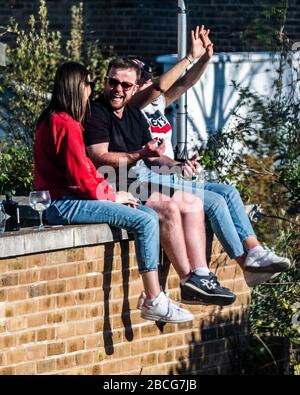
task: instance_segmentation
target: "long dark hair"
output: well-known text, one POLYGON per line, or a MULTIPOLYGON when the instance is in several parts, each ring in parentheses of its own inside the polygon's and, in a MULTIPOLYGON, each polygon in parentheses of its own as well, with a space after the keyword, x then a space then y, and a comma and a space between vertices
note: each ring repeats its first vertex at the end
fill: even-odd
POLYGON ((90 76, 88 71, 82 64, 75 62, 66 62, 59 66, 56 72, 51 100, 49 105, 43 112, 37 122, 38 125, 44 120, 48 122, 52 114, 62 111, 67 113, 75 120, 79 122, 83 121, 85 115, 87 104, 84 99, 83 90, 84 86, 83 83, 90 83, 90 76))

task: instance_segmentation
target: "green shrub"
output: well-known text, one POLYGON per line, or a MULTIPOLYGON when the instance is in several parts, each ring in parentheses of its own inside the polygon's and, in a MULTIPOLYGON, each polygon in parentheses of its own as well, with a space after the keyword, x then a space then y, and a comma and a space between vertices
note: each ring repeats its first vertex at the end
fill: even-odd
POLYGON ((86 51, 82 50, 84 41, 83 30, 83 3, 71 7, 71 39, 63 46, 61 42, 61 35, 59 31, 53 32, 49 30, 48 12, 45 0, 40 0, 40 5, 37 17, 33 15, 30 16, 27 30, 22 29, 12 20, 6 31, 13 32, 16 36, 16 46, 7 50, 8 65, 0 70, 1 99, 0 105, 7 110, 6 125, 7 137, 0 148, 1 162, 0 166, 1 178, 1 190, 12 189, 19 193, 27 194, 32 187, 32 169, 33 163, 32 146, 37 119, 49 101, 56 69, 61 62, 69 60, 78 61, 86 65, 95 77, 96 81, 95 94, 101 92, 104 74, 110 59, 102 54, 99 43, 89 43, 85 45, 86 51))
POLYGON ((33 189, 33 160, 32 149, 28 147, 22 142, 18 140, 14 140, 14 145, 8 144, 2 141, 0 153, 0 195, 5 193, 6 191, 10 191, 18 195, 27 195, 29 191, 33 189))
POLYGON ((47 11, 45 0, 40 0, 40 6, 37 21, 35 16, 31 15, 28 22, 28 31, 20 29, 17 24, 12 22, 11 29, 16 35, 16 47, 12 48, 8 47, 7 52, 8 65, 2 72, 1 78, 4 89, 10 92, 9 103, 8 102, 9 111, 8 128, 7 130, 9 138, 15 138, 23 141, 25 145, 29 147, 32 143, 37 118, 40 114, 48 102, 57 65, 62 59, 60 36, 60 32, 49 32, 48 28, 47 11))
MULTIPOLYGON (((299 204, 300 192, 300 82, 295 71, 289 94, 285 93, 283 74, 286 67, 293 67, 291 52, 286 47, 288 40, 278 42, 281 53, 277 74, 273 82, 275 92, 269 96, 257 94, 244 87, 235 85, 239 95, 240 106, 247 106, 247 114, 241 117, 236 110, 236 126, 229 131, 221 130, 212 135, 202 155, 202 164, 208 168, 218 168, 223 182, 234 182, 242 194, 245 202, 258 203, 262 206, 261 220, 253 225, 260 241, 275 249, 278 254, 289 257, 292 263, 292 268, 267 284, 253 288, 250 316, 250 333, 259 336, 281 336, 289 338, 292 352, 291 363, 295 368, 299 367, 299 357, 296 350, 300 347, 300 325, 294 325, 293 318, 300 309, 300 282, 300 215, 297 215, 297 210, 288 210, 293 204, 299 204), (238 153, 235 147, 239 147, 238 153)), ((272 30, 272 37, 268 36, 269 44, 275 45, 274 37, 284 37, 282 22, 274 30, 275 24, 270 29, 266 26, 257 27, 261 21, 257 20, 246 33, 254 32, 265 35, 272 30)), ((276 15, 276 6, 278 6, 278 20, 284 21, 284 12, 287 1, 277 2, 273 9, 269 9, 269 15, 276 15)))

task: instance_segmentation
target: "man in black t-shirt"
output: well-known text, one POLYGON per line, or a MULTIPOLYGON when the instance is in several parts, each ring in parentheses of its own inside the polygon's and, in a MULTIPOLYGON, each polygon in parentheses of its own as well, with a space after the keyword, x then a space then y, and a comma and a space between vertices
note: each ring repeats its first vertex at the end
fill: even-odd
MULTIPOLYGON (((134 62, 127 59, 117 59, 110 62, 107 73, 103 96, 91 105, 91 113, 86 120, 84 135, 88 153, 96 167, 101 167, 101 172, 106 173, 102 166, 109 166, 120 171, 124 168, 129 169, 140 159, 147 160, 150 165, 172 167, 179 163, 168 157, 163 155, 165 147, 163 139, 151 139, 148 125, 141 111, 127 104, 137 90, 137 84, 140 77, 140 67, 134 62)), ((236 296, 226 288, 221 287, 216 278, 208 269, 206 260, 204 215, 203 204, 199 198, 177 190, 172 197, 163 195, 158 192, 152 193, 146 204, 152 208, 158 213, 160 220, 160 239, 162 246, 170 259, 181 280, 181 293, 182 299, 185 303, 226 305, 234 302, 236 296)), ((120 173, 117 178, 119 185, 122 180, 120 173)), ((183 168, 178 166, 179 174, 183 168)), ((157 301, 147 301, 151 303, 160 303, 157 301)), ((170 309, 177 308, 169 305, 170 309)))
MULTIPOLYGON (((91 104, 91 115, 87 120, 85 127, 85 141, 87 146, 89 146, 100 143, 109 143, 108 148, 109 152, 119 152, 126 153, 139 151, 143 145, 152 140, 148 124, 141 111, 134 107, 127 105, 120 110, 116 110, 106 101, 103 95, 91 104)), ((88 150, 93 152, 93 148, 88 150)))
MULTIPOLYGON (((131 168, 139 159, 146 159, 153 162, 156 157, 161 162, 165 147, 164 142, 157 139, 152 139, 148 123, 140 110, 127 104, 137 90, 137 82, 140 76, 140 68, 133 62, 129 62, 130 69, 126 60, 116 60, 109 68, 103 95, 91 104, 91 112, 85 123, 85 128, 84 137, 88 153, 96 167, 103 166, 110 166, 115 169, 117 176, 116 180, 110 178, 110 182, 116 182, 118 188, 119 180, 119 172, 122 167, 131 168)), ((133 175, 129 175, 129 185, 133 175)))
MULTIPOLYGON (((111 183, 116 183, 117 189, 124 180, 124 184, 126 187, 136 178, 127 171, 136 163, 137 160, 152 157, 158 157, 164 152, 164 144, 157 146, 157 139, 153 140, 152 139, 148 124, 141 111, 134 107, 127 105, 118 110, 114 108, 114 101, 121 101, 113 98, 111 104, 108 97, 108 101, 105 96, 101 96, 100 98, 91 104, 91 114, 88 118, 85 124, 85 131, 84 135, 88 153, 97 167, 105 165, 107 171, 107 166, 111 166, 114 170, 109 172, 110 180, 111 183), (126 180, 118 176, 123 166, 124 169, 123 176, 126 180), (116 179, 113 178, 116 172, 116 179)), ((131 97, 126 89, 124 93, 131 97)), ((128 87, 133 91, 134 87, 128 87)), ((127 102, 127 98, 123 101, 127 102)))

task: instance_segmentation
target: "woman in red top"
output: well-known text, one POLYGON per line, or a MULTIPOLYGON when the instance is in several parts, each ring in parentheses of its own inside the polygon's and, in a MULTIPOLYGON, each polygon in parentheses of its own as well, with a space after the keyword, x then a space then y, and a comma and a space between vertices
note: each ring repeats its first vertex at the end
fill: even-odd
POLYGON ((193 320, 193 315, 186 310, 179 307, 160 290, 157 271, 157 267, 159 259, 159 228, 158 217, 152 209, 138 204, 135 198, 129 192, 116 192, 97 170, 86 155, 83 140, 83 131, 82 124, 86 111, 91 90, 91 81, 90 76, 86 68, 77 62, 67 62, 60 66, 56 73, 52 98, 49 105, 39 118, 34 145, 35 171, 35 185, 37 190, 49 190, 52 200, 51 206, 48 210, 48 223, 55 224, 105 223, 134 232, 137 259, 146 293, 146 302, 142 307, 141 316, 146 319, 175 323, 193 320))

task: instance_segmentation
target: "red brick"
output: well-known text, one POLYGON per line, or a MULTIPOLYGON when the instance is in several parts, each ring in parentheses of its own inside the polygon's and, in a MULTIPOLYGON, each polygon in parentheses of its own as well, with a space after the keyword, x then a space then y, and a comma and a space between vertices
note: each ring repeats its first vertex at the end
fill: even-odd
POLYGON ((77 338, 67 341, 67 353, 71 353, 79 350, 83 350, 85 347, 85 339, 83 338, 77 338))
POLYGON ((54 371, 55 371, 56 367, 56 360, 54 359, 48 359, 48 360, 37 362, 37 373, 40 374, 50 373, 54 371))
POLYGON ((65 347, 66 349, 65 343, 61 342, 55 342, 57 343, 53 343, 47 344, 47 355, 49 356, 63 354, 65 353, 65 347))
POLYGON ((16 339, 17 346, 18 345, 20 345, 28 343, 33 343, 36 339, 36 332, 34 331, 28 331, 15 335, 16 339))
POLYGON ((56 280, 52 281, 49 281, 47 284, 47 294, 49 295, 58 293, 62 293, 66 291, 66 284, 65 280, 56 280))
POLYGON ((34 283, 38 281, 38 271, 36 270, 25 270, 27 271, 20 272, 19 275, 19 284, 30 284, 34 283))
POLYGON ((6 287, 11 286, 18 285, 19 277, 18 273, 11 273, 9 274, 4 274, 0 276, 0 287, 6 287))
POLYGON ((48 267, 46 268, 41 268, 40 273, 40 279, 41 281, 45 280, 47 281, 54 280, 58 278, 58 268, 56 267, 48 267))
POLYGON ((15 336, 13 335, 0 335, 0 350, 2 350, 6 348, 10 348, 15 346, 16 342, 15 336))
POLYGON ((7 289, 7 300, 10 301, 22 300, 27 298, 28 296, 28 287, 26 286, 18 286, 20 287, 11 288, 7 289))
POLYGON ((51 327, 52 328, 46 328, 38 329, 37 332, 37 340, 38 342, 47 340, 51 340, 55 339, 55 328, 51 327))
POLYGON ((56 360, 57 368, 58 370, 69 369, 75 366, 76 366, 75 355, 68 355, 66 356, 61 358, 57 358, 56 360))
POLYGON ((38 345, 34 345, 26 347, 26 359, 29 360, 38 360, 45 359, 45 358, 47 355, 47 345, 45 344, 36 344, 38 345))

